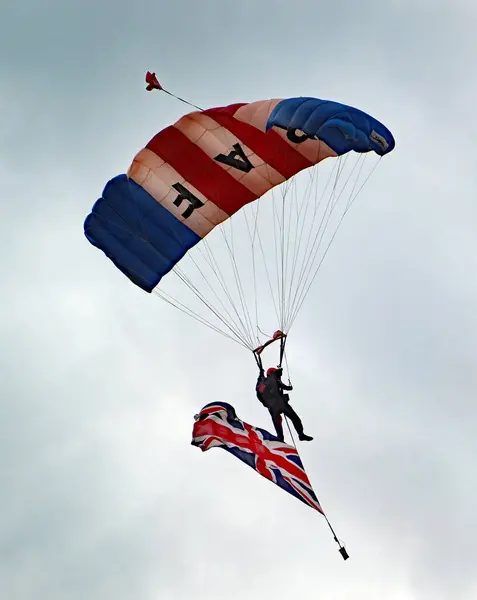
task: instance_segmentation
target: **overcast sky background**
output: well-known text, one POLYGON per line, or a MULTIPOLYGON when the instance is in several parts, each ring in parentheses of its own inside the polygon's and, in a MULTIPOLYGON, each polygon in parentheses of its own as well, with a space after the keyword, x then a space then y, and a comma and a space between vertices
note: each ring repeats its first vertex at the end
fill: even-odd
POLYGON ((218 2, 28 0, 16 3, 0 0, 0 109, 1 245, 0 596, 6 600, 202 599, 439 600, 476 600, 477 588, 476 358, 477 346, 476 136, 477 66, 475 0, 322 2, 313 0, 218 2), (254 398, 255 367, 249 354, 129 283, 83 236, 83 220, 108 179, 126 170, 135 153, 157 132, 188 110, 168 96, 144 92, 144 73, 155 70, 167 88, 203 107, 299 94, 330 98, 362 108, 388 125, 396 139, 396 150, 384 159, 341 229, 289 340, 289 358, 294 386, 293 401, 314 441, 299 448, 316 492, 351 557, 344 563, 322 518, 220 449, 203 454, 190 445, 192 416, 209 400, 228 400, 244 420, 270 428, 268 416, 254 398))

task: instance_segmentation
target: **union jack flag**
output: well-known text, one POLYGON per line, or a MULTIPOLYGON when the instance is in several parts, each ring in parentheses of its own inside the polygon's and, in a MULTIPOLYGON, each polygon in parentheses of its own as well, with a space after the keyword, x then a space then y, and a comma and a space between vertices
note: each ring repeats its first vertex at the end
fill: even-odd
POLYGON ((219 447, 229 452, 251 467, 264 477, 268 479, 295 497, 322 514, 324 513, 313 490, 297 451, 293 446, 279 441, 277 437, 263 429, 254 427, 238 418, 233 407, 229 404, 221 402, 206 404, 195 418, 196 422, 193 427, 193 438, 191 444, 199 447, 202 451, 206 451, 213 447, 219 447))

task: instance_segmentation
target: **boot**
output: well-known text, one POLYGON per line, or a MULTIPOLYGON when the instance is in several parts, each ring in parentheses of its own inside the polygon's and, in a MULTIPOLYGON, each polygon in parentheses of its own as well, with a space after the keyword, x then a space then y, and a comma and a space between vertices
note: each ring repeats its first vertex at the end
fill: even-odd
POLYGON ((313 439, 313 437, 309 436, 304 433, 301 433, 299 436, 299 440, 302 441, 312 441, 313 439))

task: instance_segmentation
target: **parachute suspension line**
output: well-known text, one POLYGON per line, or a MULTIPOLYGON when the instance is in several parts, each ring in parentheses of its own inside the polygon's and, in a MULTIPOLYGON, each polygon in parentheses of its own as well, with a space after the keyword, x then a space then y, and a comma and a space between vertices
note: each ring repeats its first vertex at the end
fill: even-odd
MULTIPOLYGON (((210 255, 209 259, 205 256, 201 249, 197 248, 198 252, 204 257, 204 259, 209 265, 229 300, 233 310, 235 310, 236 316, 243 330, 243 323, 240 315, 236 308, 234 303, 228 291, 219 267, 210 251, 207 240, 203 240, 203 245, 210 255)), ((233 328, 237 331, 241 329, 232 315, 216 292, 213 288, 209 280, 202 271, 200 267, 196 262, 191 253, 190 258, 203 278, 203 279, 225 312, 233 328)), ((182 271, 182 280, 196 296, 200 297, 201 291, 200 293, 192 283, 189 283, 190 279, 182 271)), ((225 317, 222 313, 219 318, 223 323, 227 322, 225 317)), ((179 267, 174 270, 179 272, 179 267)), ((207 303, 208 308, 210 303, 207 303)), ((219 314, 217 309, 217 316, 219 314)))
POLYGON ((293 178, 284 183, 280 189, 281 193, 281 207, 277 208, 278 202, 275 198, 275 190, 272 190, 272 204, 274 232, 275 264, 276 268, 277 290, 279 310, 278 311, 278 320, 281 332, 285 330, 286 298, 287 274, 287 268, 290 242, 290 228, 286 226, 285 213, 285 206, 288 196, 293 194, 296 189, 296 183, 293 178))
MULTIPOLYGON (((300 232, 293 262, 292 274, 289 286, 289 292, 287 306, 286 328, 289 329, 289 318, 293 288, 293 284, 297 273, 299 272, 298 265, 298 260, 302 246, 302 242, 304 238, 304 229, 306 224, 310 205, 308 199, 311 193, 311 189, 314 187, 313 215, 309 224, 309 230, 302 260, 303 264, 308 254, 308 248, 310 239, 314 226, 318 209, 321 203, 321 197, 318 202, 318 182, 314 185, 314 180, 318 179, 319 173, 318 165, 316 165, 309 173, 309 178, 307 187, 303 195, 299 213, 297 215, 297 230, 300 225, 300 232)), ((300 280, 300 275, 298 275, 298 280, 297 289, 294 296, 296 296, 300 280)))
POLYGON ((217 317, 246 348, 249 348, 249 345, 243 335, 240 334, 240 331, 234 322, 232 320, 232 325, 210 304, 204 296, 185 274, 178 269, 174 269, 174 273, 193 291, 199 300, 217 317))
MULTIPOLYGON (((304 235, 303 233, 306 221, 307 209, 307 205, 306 200, 310 192, 315 175, 319 172, 315 165, 310 171, 307 171, 309 178, 306 190, 301 197, 301 202, 298 201, 298 192, 295 184, 294 190, 295 194, 293 199, 289 200, 290 208, 289 225, 292 222, 291 211, 293 205, 295 208, 295 234, 293 242, 294 250, 292 254, 291 269, 291 278, 287 280, 288 292, 286 301, 287 307, 284 328, 288 329, 288 317, 292 294, 294 281, 297 269, 297 263, 304 235)), ((317 208, 316 203, 317 193, 317 187, 315 187, 315 212, 310 227, 312 229, 317 208)), ((292 228, 289 226, 289 230, 292 228)))
MULTIPOLYGON (((222 308, 225 313, 221 313, 219 309, 214 307, 211 303, 192 281, 190 277, 185 273, 181 267, 177 266, 172 271, 182 282, 216 317, 237 339, 242 346, 249 348, 254 345, 239 332, 244 330, 243 324, 240 314, 236 309, 232 298, 228 298, 236 314, 236 319, 229 311, 220 297, 210 283, 209 279, 195 259, 191 252, 188 258, 194 265, 197 271, 222 308)), ((168 295, 174 301, 168 300, 168 302, 216 331, 220 332, 227 337, 231 337, 206 319, 190 309, 185 310, 185 305, 168 295)), ((221 274, 214 266, 214 261, 207 244, 207 240, 203 240, 205 249, 206 247, 213 260, 207 260, 201 248, 196 249, 202 255, 223 288, 226 294, 227 290, 220 278, 221 274)), ((164 291, 162 294, 158 293, 159 298, 166 299, 164 291)))
POLYGON ((280 242, 280 237, 279 232, 277 235, 277 228, 280 232, 280 224, 276 204, 276 194, 274 189, 271 193, 272 197, 273 227, 274 240, 274 260, 276 284, 277 293, 278 315, 278 320, 281 328, 282 312, 282 306, 280 301, 281 297, 281 291, 280 268, 279 264, 280 260, 280 254, 279 250, 280 242))
MULTIPOLYGON (((207 240, 203 240, 203 246, 206 251, 208 256, 206 256, 202 248, 198 247, 194 249, 201 255, 212 271, 229 302, 235 317, 229 310, 220 296, 211 284, 209 279, 199 264, 195 259, 193 253, 190 253, 188 257, 193 264, 214 297, 221 307, 224 312, 222 313, 219 308, 215 308, 202 291, 194 284, 189 276, 177 265, 173 271, 179 278, 224 325, 239 339, 241 344, 250 349, 254 346, 253 342, 248 332, 248 328, 241 315, 228 288, 219 266, 212 253, 207 240)), ((244 306, 242 305, 243 311, 246 317, 244 306)))
MULTIPOLYGON (((302 296, 295 308, 289 327, 293 324, 301 308, 323 262, 328 252, 331 245, 335 238, 339 228, 347 213, 353 204, 367 182, 377 167, 382 157, 380 156, 358 189, 354 196, 351 196, 340 219, 320 261, 315 270, 312 277, 307 286, 303 291, 302 296)), ((360 172, 356 180, 353 190, 354 191, 362 169, 364 165, 364 158, 361 162, 360 172)))
MULTIPOLYGON (((297 246, 297 233, 293 237, 291 224, 293 220, 292 210, 294 205, 296 211, 298 204, 298 196, 296 182, 289 195, 291 198, 287 197, 287 195, 283 194, 283 203, 288 202, 288 214, 285 222, 283 226, 286 228, 286 237, 285 268, 283 282, 284 291, 283 298, 283 317, 282 330, 285 331, 287 326, 287 318, 288 306, 290 294, 291 284, 293 276, 293 268, 290 275, 290 254, 294 258, 293 252, 292 248, 297 246)), ((302 200, 300 208, 304 205, 302 200)), ((285 220, 285 215, 282 216, 285 220)))
MULTIPOLYGON (((302 297, 297 305, 292 321, 294 321, 307 295, 328 252, 331 245, 335 238, 339 228, 341 225, 349 209, 375 169, 380 160, 378 160, 354 196, 353 193, 358 181, 363 168, 365 159, 364 155, 360 155, 360 158, 353 169, 354 170, 360 161, 361 165, 351 193, 346 207, 335 229, 320 261, 315 270, 313 275, 309 281, 306 289, 304 288, 302 292, 302 297)), ((348 179, 341 190, 340 195, 342 194, 351 177, 351 173, 348 179)))
MULTIPOLYGON (((271 205, 274 217, 274 241, 276 278, 277 284, 275 292, 269 279, 269 286, 281 331, 288 331, 290 326, 295 305, 301 298, 301 287, 306 287, 308 276, 313 268, 313 261, 321 244, 324 231, 329 224, 330 216, 337 204, 336 183, 332 186, 335 191, 330 198, 316 235, 312 237, 320 205, 334 175, 338 180, 346 160, 338 159, 334 165, 326 187, 320 196, 316 183, 320 173, 318 165, 306 172, 308 178, 305 194, 298 194, 296 177, 289 179, 277 189, 281 194, 281 207, 275 198, 271 205), (299 255, 305 246, 304 256, 299 255), (292 284, 297 280, 296 290, 292 284), (296 268, 300 261, 302 267, 296 268), (306 225, 309 231, 304 233, 306 225), (279 296, 275 302, 275 293, 279 296)), ((255 238, 257 230, 260 244, 261 244, 260 232, 255 226, 253 236, 246 212, 245 217, 252 246, 252 270, 256 273, 255 238)), ((268 264, 264 256, 263 245, 261 245, 262 255, 268 278, 268 264)), ((253 292, 256 299, 256 278, 253 292)), ((258 324, 258 311, 256 307, 255 315, 258 324)), ((258 210, 254 218, 257 223, 258 210)), ((271 195, 274 196, 275 190, 271 189, 271 195)))
MULTIPOLYGON (((205 238, 202 243, 205 252, 199 247, 196 248, 197 252, 203 257, 204 261, 208 264, 211 269, 213 274, 217 280, 231 306, 233 312, 235 312, 236 320, 213 287, 208 277, 204 273, 203 276, 204 280, 221 306, 230 321, 237 330, 244 329, 244 325, 241 316, 236 307, 228 288, 219 266, 212 253, 209 246, 208 242, 205 238)), ((200 268, 197 264, 197 269, 201 272, 200 268)), ((225 319, 224 315, 221 316, 225 319)))
MULTIPOLYGON (((290 308, 290 321, 289 328, 294 320, 294 313, 297 312, 296 307, 302 305, 301 301, 305 289, 309 289, 308 282, 311 274, 326 231, 328 227, 332 214, 337 205, 344 190, 352 174, 356 167, 356 163, 341 191, 337 194, 338 182, 341 175, 345 167, 347 155, 344 160, 338 159, 336 172, 332 189, 318 229, 312 244, 306 261, 300 274, 300 278, 293 304, 290 308)), ((321 260, 320 265, 323 261, 329 247, 334 238, 334 234, 321 260)), ((329 185, 333 173, 332 173, 328 182, 329 185)), ((341 222, 340 220, 338 228, 341 222)))
POLYGON ((251 321, 249 309, 247 304, 241 279, 234 253, 233 228, 233 224, 231 219, 229 219, 229 225, 231 233, 230 244, 223 227, 221 227, 221 231, 229 253, 229 257, 233 268, 234 276, 237 289, 245 320, 248 328, 247 332, 250 343, 250 348, 252 349, 254 345, 253 340, 253 326, 251 321))
POLYGON ((181 303, 176 299, 169 295, 165 292, 157 290, 153 292, 164 301, 171 305, 175 308, 218 333, 243 347, 246 347, 241 341, 232 335, 227 334, 227 333, 209 321, 208 321, 181 303))
POLYGON ((215 315, 222 323, 240 339, 242 344, 249 349, 253 348, 253 344, 251 340, 247 340, 247 330, 239 312, 236 308, 234 301, 229 292, 219 267, 210 250, 207 240, 203 240, 203 246, 207 249, 209 256, 209 261, 200 248, 196 248, 198 252, 202 255, 209 265, 222 287, 237 317, 239 325, 211 285, 209 280, 203 272, 200 266, 195 260, 191 252, 189 256, 191 261, 224 310, 230 321, 228 323, 226 318, 206 300, 205 296, 200 291, 192 282, 188 276, 178 267, 173 270, 189 288, 215 315), (240 335, 240 330, 246 334, 240 335))
MULTIPOLYGON (((251 319, 247 307, 240 279, 240 274, 235 260, 233 244, 233 231, 232 234, 232 244, 228 240, 222 224, 220 228, 226 244, 232 265, 240 302, 242 306, 243 313, 246 323, 242 318, 241 314, 238 310, 231 292, 228 287, 217 261, 214 257, 207 240, 202 240, 202 245, 207 253, 207 257, 199 246, 193 249, 198 252, 208 264, 218 281, 240 324, 240 327, 211 285, 209 280, 201 270, 194 258, 192 253, 188 254, 190 259, 201 274, 204 280, 224 310, 231 322, 236 332, 241 329, 244 334, 241 339, 249 338, 246 345, 250 349, 254 347, 251 319)), ((196 288, 183 278, 183 280, 196 295, 200 294, 196 288)), ((226 321, 224 315, 221 315, 222 322, 226 321)))
MULTIPOLYGON (((281 260, 280 271, 281 269, 281 279, 280 302, 280 328, 283 332, 284 326, 285 296, 285 197, 286 196, 282 195, 281 212, 281 222, 280 226, 281 232, 281 242, 280 246, 281 260)), ((280 357, 280 363, 281 361, 281 355, 280 357)), ((282 342, 281 345, 282 348, 282 342)))
MULTIPOLYGON (((208 240, 204 237, 202 245, 206 252, 207 256, 202 252, 202 248, 199 246, 197 246, 197 250, 204 258, 209 265, 222 288, 224 292, 227 296, 230 302, 233 307, 233 301, 227 289, 227 286, 219 265, 214 257, 209 245, 208 240)), ((240 320, 240 317, 237 312, 237 316, 240 320)))
MULTIPOLYGON (((254 293, 255 315, 256 337, 258 344, 260 340, 258 328, 258 306, 257 283, 256 268, 255 245, 255 239, 257 234, 258 228, 258 213, 260 205, 260 198, 257 204, 257 208, 255 216, 254 225, 253 235, 252 240, 252 261, 253 277, 254 293)), ((250 229, 248 221, 248 216, 246 212, 244 214, 247 227, 250 237, 250 229)))
MULTIPOLYGON (((289 301, 293 278, 294 269, 292 268, 290 277, 290 248, 293 242, 295 249, 299 246, 298 227, 299 218, 304 206, 307 195, 307 190, 299 203, 296 179, 292 178, 288 189, 282 190, 282 217, 281 221, 282 233, 282 242, 281 246, 282 258, 282 307, 281 330, 287 333, 287 314, 289 301), (297 217, 297 227, 294 237, 292 234, 292 211, 294 206, 297 217), (285 220, 285 205, 288 201, 288 214, 285 220)), ((296 256, 292 251, 293 262, 295 262, 296 256)))
MULTIPOLYGON (((289 194, 294 196, 292 200, 290 200, 285 193, 282 193, 282 198, 283 206, 287 201, 287 210, 288 208, 286 219, 284 209, 283 212, 283 227, 286 232, 286 239, 285 243, 286 247, 284 260, 285 264, 283 279, 283 295, 282 299, 283 307, 283 321, 281 325, 282 332, 285 330, 286 316, 290 285, 289 284, 289 274, 290 252, 292 233, 291 222, 292 224, 292 209, 296 195, 296 186, 294 186, 289 194)), ((296 242, 296 234, 295 236, 295 244, 296 242)))
MULTIPOLYGON (((318 228, 312 241, 312 235, 314 231, 319 208, 334 176, 336 181, 339 177, 340 172, 339 168, 342 161, 340 156, 335 163, 329 176, 325 187, 318 201, 318 186, 315 186, 315 196, 314 200, 313 214, 309 228, 306 242, 303 253, 302 263, 300 269, 296 269, 298 260, 296 262, 293 277, 298 270, 297 282, 294 290, 293 297, 289 303, 287 319, 287 330, 291 325, 291 319, 297 299, 300 295, 300 290, 308 268, 310 268, 315 250, 319 249, 320 232, 323 226, 324 219, 331 200, 333 191, 331 191, 329 199, 320 221, 318 228)), ((302 234, 308 211, 305 211, 301 235, 302 234)), ((319 171, 318 164, 315 173, 319 171)), ((301 247, 301 238, 299 244, 301 247)), ((297 252, 297 259, 298 259, 298 250, 297 252)))
MULTIPOLYGON (((236 330, 239 330, 237 323, 232 316, 216 292, 211 285, 209 280, 203 272, 191 253, 190 255, 190 259, 215 297, 221 305, 227 315, 232 323, 236 330)), ((188 276, 183 271, 180 267, 175 267, 174 272, 179 275, 182 281, 194 292, 196 296, 200 298, 204 296, 192 282, 188 276)), ((209 253, 212 260, 208 263, 220 284, 220 268, 218 275, 213 263, 214 260, 209 248, 209 253)), ((237 318, 243 329, 243 323, 240 316, 233 303, 233 299, 229 298, 232 306, 235 310, 237 318)), ((227 319, 222 315, 220 315, 220 320, 225 323, 227 319)), ((199 253, 204 257, 202 250, 198 248, 199 253)), ((214 309, 214 312, 218 317, 219 313, 214 309)), ((206 305, 211 308, 210 302, 206 303, 206 305)), ((208 248, 207 243, 205 243, 204 247, 208 248)), ((225 287, 224 292, 227 293, 226 285, 225 287)), ((243 335, 239 337, 243 339, 243 335)))
POLYGON ((278 300, 279 312, 278 320, 280 329, 283 330, 283 311, 284 275, 284 220, 283 216, 284 206, 284 201, 282 201, 282 206, 280 211, 277 207, 277 200, 273 189, 272 194, 273 226, 274 234, 275 262, 278 300))
POLYGON ((252 235, 249 222, 247 211, 244 211, 244 216, 246 224, 249 237, 251 242, 252 252, 252 265, 253 279, 254 301, 255 322, 256 330, 255 332, 256 336, 257 345, 261 344, 260 343, 258 323, 258 306, 257 287, 256 264, 255 247, 256 243, 256 239, 258 227, 258 215, 260 204, 261 198, 259 198, 257 204, 257 209, 255 213, 253 235, 252 235))
MULTIPOLYGON (((275 296, 271 280, 271 276, 266 258, 259 227, 258 226, 258 210, 259 210, 258 206, 255 215, 255 229, 257 237, 259 244, 261 256, 262 257, 268 284, 269 289, 273 304, 276 317, 279 322, 279 313, 275 296)), ((258 324, 258 318, 256 319, 257 327, 258 331, 260 331, 258 324)), ((262 198, 260 198, 257 203, 259 207, 262 198)), ((273 196, 273 189, 272 194, 273 196)), ((252 209, 253 211, 253 204, 252 209)))
POLYGON ((165 292, 164 291, 155 289, 153 291, 159 298, 185 314, 193 318, 197 321, 206 326, 225 337, 242 346, 247 347, 234 335, 230 335, 202 317, 165 292))
MULTIPOLYGON (((307 268, 312 264, 320 245, 326 230, 332 212, 336 204, 335 198, 338 181, 345 166, 348 155, 344 159, 341 157, 338 158, 336 172, 332 189, 324 211, 316 234, 310 249, 307 263, 301 275, 303 276, 307 268)), ((331 181, 332 176, 331 174, 329 181, 331 181)))
MULTIPOLYGON (((287 300, 289 288, 288 279, 288 272, 290 248, 291 232, 290 224, 292 220, 292 207, 297 206, 298 202, 295 202, 297 195, 296 179, 294 177, 287 181, 287 185, 279 188, 281 193, 281 219, 280 223, 281 241, 280 245, 281 259, 281 278, 280 327, 281 331, 286 332, 286 322, 287 300), (288 214, 285 219, 285 206, 288 200, 288 214)), ((282 363, 284 348, 287 338, 281 339, 280 364, 282 363)))
MULTIPOLYGON (((294 178, 286 180, 278 189, 281 191, 281 212, 277 208, 278 201, 275 198, 275 189, 272 189, 272 203, 274 239, 275 259, 277 286, 277 299, 279 308, 277 312, 278 323, 281 331, 284 331, 285 303, 286 270, 285 234, 286 229, 285 220, 285 202, 288 194, 294 185, 294 178)), ((286 247, 288 251, 289 244, 286 247)))
MULTIPOLYGON (((376 169, 383 157, 379 155, 374 165, 358 189, 355 195, 349 199, 345 212, 346 213, 350 208, 355 201, 358 196, 373 173, 376 169)), ((357 180, 353 188, 353 192, 357 184, 357 180)))
MULTIPOLYGON (((331 218, 331 215, 339 200, 351 176, 351 173, 344 185, 339 194, 337 194, 338 181, 344 168, 340 160, 339 163, 332 190, 319 227, 311 248, 309 258, 302 273, 300 282, 301 286, 296 295, 290 314, 290 326, 294 321, 299 310, 303 304, 303 300, 307 293, 325 257, 341 223, 345 215, 343 215, 339 221, 335 231, 332 235, 327 247, 319 263, 314 275, 310 280, 310 274, 311 274, 326 231, 331 218)), ((352 172, 357 167, 355 165, 352 172)))
MULTIPOLYGON (((229 240, 222 224, 219 226, 225 243, 227 247, 227 252, 231 262, 240 304, 242 308, 242 317, 238 309, 232 293, 227 284, 218 264, 211 251, 207 240, 203 240, 202 244, 205 248, 208 254, 208 258, 197 248, 211 268, 229 302, 240 324, 246 338, 248 347, 252 349, 255 345, 253 341, 253 327, 242 284, 239 270, 236 263, 234 252, 233 229, 231 232, 231 240, 229 240)), ((238 328, 236 324, 222 302, 220 303, 234 323, 236 328, 238 328)), ((218 297, 212 288, 209 281, 208 283, 217 298, 218 297)))

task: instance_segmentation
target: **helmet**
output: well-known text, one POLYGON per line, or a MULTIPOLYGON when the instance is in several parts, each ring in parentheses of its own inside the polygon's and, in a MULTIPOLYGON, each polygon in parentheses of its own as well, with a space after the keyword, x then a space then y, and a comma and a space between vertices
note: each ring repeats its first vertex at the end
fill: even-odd
POLYGON ((266 376, 267 374, 267 377, 276 372, 277 372, 277 368, 271 367, 267 370, 266 376))

